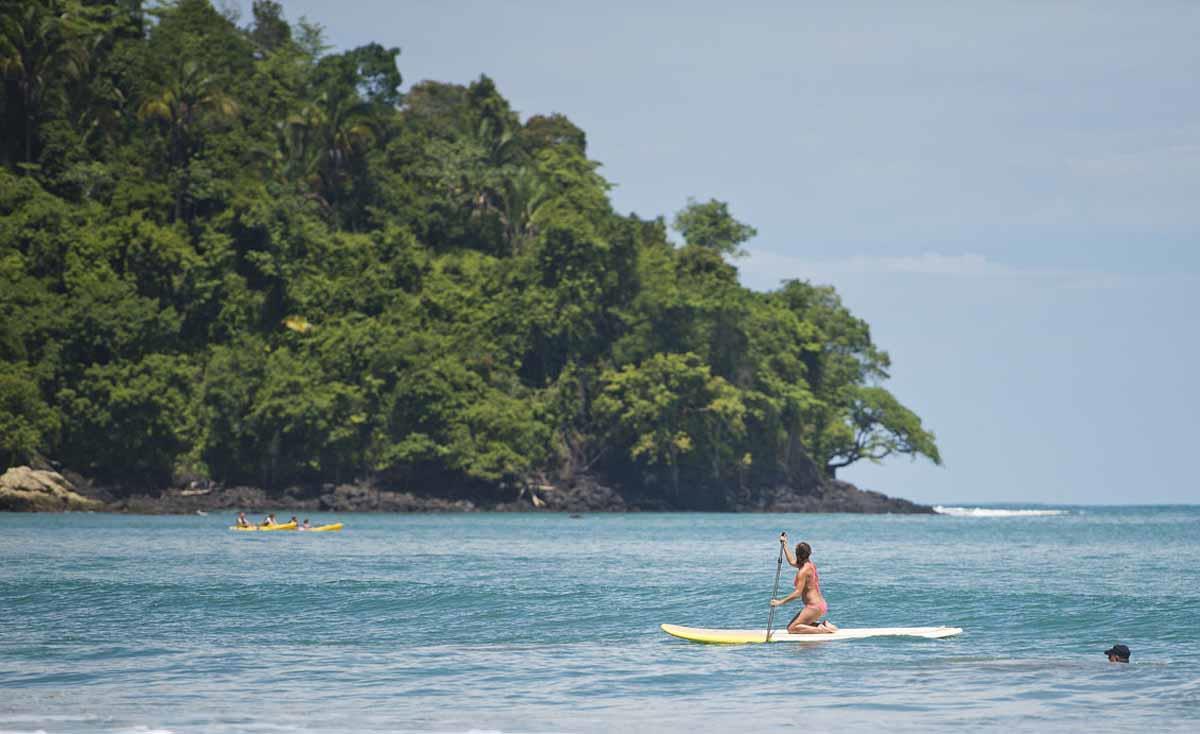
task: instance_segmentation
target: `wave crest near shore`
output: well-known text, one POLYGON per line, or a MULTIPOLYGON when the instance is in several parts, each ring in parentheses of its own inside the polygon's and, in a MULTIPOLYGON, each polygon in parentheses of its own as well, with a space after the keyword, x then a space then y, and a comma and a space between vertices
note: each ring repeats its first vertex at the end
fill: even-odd
POLYGON ((932 508, 938 514, 959 517, 994 518, 1015 517, 1030 517, 1053 516, 1069 514, 1069 511, 1060 509, 1007 509, 976 507, 965 507, 936 505, 932 508))

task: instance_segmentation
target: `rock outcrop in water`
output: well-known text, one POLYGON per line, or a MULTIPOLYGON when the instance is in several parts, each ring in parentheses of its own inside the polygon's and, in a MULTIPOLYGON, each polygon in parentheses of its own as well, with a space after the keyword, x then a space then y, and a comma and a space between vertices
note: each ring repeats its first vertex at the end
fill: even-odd
POLYGON ((741 509, 772 512, 832 512, 878 514, 934 514, 933 508, 900 498, 893 498, 878 492, 861 489, 845 481, 831 480, 820 485, 815 493, 797 493, 793 487, 780 486, 760 505, 741 509))
POLYGON ((60 474, 53 471, 33 469, 27 466, 9 468, 0 478, 0 511, 41 512, 83 511, 104 509, 104 503, 79 495, 72 484, 60 474))

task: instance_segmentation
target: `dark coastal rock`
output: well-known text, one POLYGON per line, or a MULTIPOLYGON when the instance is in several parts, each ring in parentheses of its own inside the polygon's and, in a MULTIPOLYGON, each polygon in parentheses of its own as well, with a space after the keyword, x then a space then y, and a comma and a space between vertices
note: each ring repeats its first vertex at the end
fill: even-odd
POLYGON ((336 487, 330 492, 321 495, 318 502, 318 508, 323 511, 340 512, 378 511, 385 512, 467 512, 477 510, 476 504, 468 500, 416 495, 409 492, 392 491, 365 484, 343 484, 336 487))
POLYGON ((847 482, 827 479, 810 492, 798 492, 794 487, 786 485, 775 487, 750 506, 739 509, 763 512, 846 513, 889 514, 934 514, 933 508, 899 498, 893 498, 878 492, 860 489, 847 482))
POLYGON ((847 482, 819 478, 816 474, 806 477, 811 483, 784 483, 756 492, 744 492, 741 497, 731 488, 723 493, 711 488, 700 496, 723 496, 723 501, 714 505, 711 501, 702 508, 677 506, 661 495, 612 487, 593 476, 581 476, 569 482, 555 483, 545 481, 532 485, 516 500, 483 508, 504 511, 597 512, 654 511, 686 511, 698 509, 740 512, 794 512, 817 513, 906 514, 933 514, 933 508, 902 499, 889 497, 879 492, 862 490, 847 482))
POLYGON ((133 495, 113 501, 107 506, 110 511, 144 514, 189 514, 197 512, 219 511, 223 510, 256 512, 282 509, 295 511, 316 510, 319 503, 314 499, 272 496, 259 488, 240 486, 224 488, 214 487, 171 488, 157 496, 141 494, 133 495))
MULTIPOLYGON (((699 508, 677 506, 659 494, 613 486, 594 476, 584 474, 569 481, 546 481, 543 477, 514 492, 510 499, 496 499, 485 496, 470 498, 433 495, 394 490, 366 483, 331 485, 309 492, 295 487, 274 495, 256 487, 172 488, 157 496, 141 494, 120 498, 103 506, 109 511, 149 514, 187 514, 212 511, 282 512, 386 512, 409 513, 488 511, 585 513, 643 511, 687 511, 699 508)), ((740 497, 730 492, 722 506, 707 505, 701 509, 740 512, 758 512, 931 514, 932 508, 857 487, 844 481, 826 480, 813 486, 801 487, 784 483, 740 497)))
POLYGON ((554 483, 542 479, 538 483, 527 486, 516 500, 498 504, 494 509, 502 511, 523 511, 534 510, 575 513, 588 512, 621 512, 631 509, 619 492, 590 475, 581 475, 568 482, 554 483))
POLYGON ((461 484, 429 481, 436 493, 396 489, 388 477, 371 482, 287 488, 273 492, 250 486, 225 487, 200 477, 157 494, 130 494, 117 488, 96 487, 80 476, 22 467, 8 471, 0 481, 0 510, 58 511, 84 509, 143 514, 185 514, 229 511, 310 513, 315 512, 467 512, 478 511, 584 513, 645 511, 805 512, 810 513, 933 513, 932 508, 823 477, 805 458, 792 460, 773 485, 746 486, 717 481, 686 485, 679 494, 663 491, 661 482, 645 481, 629 487, 606 479, 603 475, 582 474, 562 480, 536 474, 515 485, 461 484))

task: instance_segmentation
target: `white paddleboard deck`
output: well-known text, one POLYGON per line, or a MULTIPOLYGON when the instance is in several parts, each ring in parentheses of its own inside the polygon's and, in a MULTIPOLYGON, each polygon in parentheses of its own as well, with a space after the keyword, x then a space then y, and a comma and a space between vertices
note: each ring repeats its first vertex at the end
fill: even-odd
MULTIPOLYGON (((788 633, 784 630, 772 630, 770 642, 817 642, 856 639, 884 636, 905 636, 932 639, 943 638, 961 634, 962 628, 940 626, 942 627, 913 627, 840 629, 834 633, 794 634, 788 633)), ((766 642, 766 629, 747 630, 694 628, 663 623, 660 628, 669 635, 696 642, 722 644, 745 644, 766 642)))

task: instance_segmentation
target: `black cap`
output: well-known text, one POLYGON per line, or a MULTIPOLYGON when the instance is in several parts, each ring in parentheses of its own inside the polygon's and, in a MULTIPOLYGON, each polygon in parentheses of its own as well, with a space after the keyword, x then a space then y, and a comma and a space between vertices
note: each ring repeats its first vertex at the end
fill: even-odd
POLYGON ((1130 648, 1123 644, 1117 644, 1103 653, 1107 656, 1116 656, 1122 658, 1128 658, 1131 654, 1130 648))

